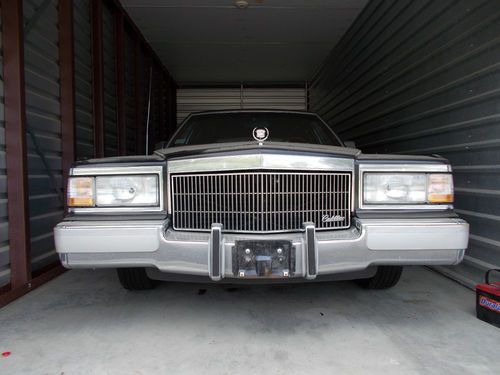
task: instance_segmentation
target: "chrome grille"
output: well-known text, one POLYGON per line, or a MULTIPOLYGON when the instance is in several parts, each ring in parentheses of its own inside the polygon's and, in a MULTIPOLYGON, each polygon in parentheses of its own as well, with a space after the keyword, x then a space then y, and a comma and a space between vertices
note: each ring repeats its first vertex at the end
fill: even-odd
POLYGON ((222 223, 225 231, 238 232, 271 232, 294 231, 301 229, 304 222, 314 222, 317 229, 342 229, 350 226, 350 203, 351 173, 251 172, 242 173, 194 174, 171 175, 171 198, 174 229, 185 230, 210 230, 212 223, 222 223))

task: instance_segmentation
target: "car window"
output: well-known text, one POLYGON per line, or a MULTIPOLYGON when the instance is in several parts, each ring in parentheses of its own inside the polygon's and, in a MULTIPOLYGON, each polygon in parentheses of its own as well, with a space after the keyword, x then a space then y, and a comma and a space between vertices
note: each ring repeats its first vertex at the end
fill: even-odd
MULTIPOLYGON (((298 113, 246 112, 236 113, 216 113, 193 115, 184 123, 181 129, 174 137, 169 146, 194 145, 219 143, 255 141, 254 136, 254 131, 258 132, 265 128, 266 142, 288 142, 341 146, 340 142, 329 128, 316 115, 298 113)), ((265 136, 263 131, 260 135, 265 136)))

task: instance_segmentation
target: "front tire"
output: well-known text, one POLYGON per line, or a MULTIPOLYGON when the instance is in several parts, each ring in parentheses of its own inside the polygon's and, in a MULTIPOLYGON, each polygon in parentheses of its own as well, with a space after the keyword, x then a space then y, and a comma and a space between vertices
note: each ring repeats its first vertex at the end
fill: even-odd
POLYGON ((367 289, 387 289, 392 287, 396 285, 400 279, 402 273, 403 267, 401 266, 378 266, 376 274, 372 278, 356 280, 359 285, 367 289))
POLYGON ((153 280, 148 277, 144 268, 118 268, 117 271, 118 277, 121 284, 125 289, 130 290, 147 290, 155 288, 158 283, 156 280, 153 280))

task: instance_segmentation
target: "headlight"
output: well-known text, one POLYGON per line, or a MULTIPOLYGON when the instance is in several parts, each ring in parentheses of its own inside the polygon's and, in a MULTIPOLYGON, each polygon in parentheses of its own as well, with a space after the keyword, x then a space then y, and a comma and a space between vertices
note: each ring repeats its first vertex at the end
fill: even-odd
POLYGON ((127 175, 117 175, 113 176, 96 176, 96 203, 97 207, 112 206, 159 206, 159 184, 157 175, 137 175, 133 176, 127 175))
POLYGON ((439 203, 453 203, 453 182, 451 174, 435 174, 413 173, 364 173, 363 198, 364 204, 416 204, 439 203))

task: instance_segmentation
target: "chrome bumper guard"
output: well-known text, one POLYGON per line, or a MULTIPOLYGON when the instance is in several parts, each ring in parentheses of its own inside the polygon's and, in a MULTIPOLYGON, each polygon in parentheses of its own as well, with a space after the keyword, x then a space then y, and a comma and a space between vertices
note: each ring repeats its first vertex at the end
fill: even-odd
POLYGON ((54 231, 57 251, 64 266, 71 268, 151 267, 169 273, 209 277, 215 281, 240 277, 232 272, 232 250, 236 241, 245 240, 263 241, 270 240, 289 240, 294 246, 295 272, 289 278, 305 278, 311 280, 320 275, 325 275, 359 271, 375 265, 450 265, 459 263, 463 258, 468 241, 468 224, 460 219, 450 218, 401 220, 387 219, 355 219, 354 226, 346 230, 328 231, 316 231, 313 223, 304 223, 302 232, 270 234, 238 234, 224 233, 222 224, 213 224, 210 233, 183 232, 171 230, 168 221, 112 222, 96 222, 66 221, 57 225, 54 231))

